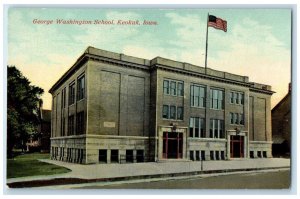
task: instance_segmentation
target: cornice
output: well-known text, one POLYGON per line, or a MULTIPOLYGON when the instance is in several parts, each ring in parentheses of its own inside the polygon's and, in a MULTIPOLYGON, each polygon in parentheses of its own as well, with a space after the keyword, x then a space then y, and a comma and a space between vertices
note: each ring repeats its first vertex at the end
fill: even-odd
POLYGON ((119 60, 98 55, 87 53, 83 53, 77 60, 71 68, 55 83, 49 91, 50 94, 68 79, 73 73, 75 71, 83 65, 88 61, 95 61, 123 67, 135 69, 144 71, 151 72, 158 69, 181 74, 210 80, 230 84, 246 87, 252 92, 256 92, 271 95, 275 92, 269 90, 261 89, 253 87, 253 83, 249 82, 236 81, 231 79, 219 77, 202 73, 192 71, 160 64, 156 64, 150 65, 134 63, 122 60, 119 60))

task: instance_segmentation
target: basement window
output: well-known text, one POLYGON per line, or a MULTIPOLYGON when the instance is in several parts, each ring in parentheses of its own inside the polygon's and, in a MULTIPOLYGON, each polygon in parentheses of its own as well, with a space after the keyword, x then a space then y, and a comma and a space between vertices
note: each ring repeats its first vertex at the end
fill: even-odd
POLYGON ((221 159, 224 160, 225 160, 225 152, 223 151, 221 151, 221 159))
POLYGON ((99 162, 106 163, 107 163, 107 150, 99 150, 99 162))
POLYGON ((199 161, 200 161, 200 151, 196 151, 196 160, 199 161))
POLYGON ((203 149, 201 152, 201 160, 205 160, 205 151, 203 149))
POLYGON ((261 151, 258 151, 257 154, 258 157, 261 158, 262 158, 262 156, 261 151))
POLYGON ((190 151, 190 160, 194 161, 194 151, 190 151))
POLYGON ((117 150, 111 150, 111 162, 118 163, 119 161, 119 151, 117 150))
POLYGON ((220 160, 219 153, 219 151, 216 151, 216 160, 220 160))
POLYGON ((254 151, 250 151, 250 158, 254 158, 254 151))
POLYGON ((265 151, 263 151, 263 157, 266 158, 267 158, 267 152, 265 151))
POLYGON ((133 150, 126 150, 126 162, 131 162, 132 164, 133 160, 133 150))
POLYGON ((144 162, 144 150, 137 150, 137 158, 136 156, 137 162, 144 162))
POLYGON ((210 159, 213 160, 214 160, 214 151, 210 151, 210 159))

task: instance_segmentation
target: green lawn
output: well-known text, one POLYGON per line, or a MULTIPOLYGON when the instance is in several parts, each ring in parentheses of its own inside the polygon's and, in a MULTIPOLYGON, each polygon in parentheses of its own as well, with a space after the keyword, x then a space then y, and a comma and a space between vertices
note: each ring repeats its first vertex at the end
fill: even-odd
POLYGON ((50 175, 64 173, 71 171, 69 169, 51 164, 46 163, 38 161, 38 159, 49 159, 49 154, 41 153, 32 153, 28 154, 25 154, 14 157, 14 159, 8 159, 7 162, 7 178, 12 178, 29 176, 46 175, 50 175))

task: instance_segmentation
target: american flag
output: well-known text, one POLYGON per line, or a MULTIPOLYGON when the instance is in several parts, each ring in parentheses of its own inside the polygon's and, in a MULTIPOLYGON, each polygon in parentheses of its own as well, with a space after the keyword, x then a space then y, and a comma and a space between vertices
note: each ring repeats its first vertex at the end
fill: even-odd
POLYGON ((217 29, 224 30, 222 31, 227 32, 227 21, 212 15, 209 15, 208 24, 208 26, 213 27, 217 29))

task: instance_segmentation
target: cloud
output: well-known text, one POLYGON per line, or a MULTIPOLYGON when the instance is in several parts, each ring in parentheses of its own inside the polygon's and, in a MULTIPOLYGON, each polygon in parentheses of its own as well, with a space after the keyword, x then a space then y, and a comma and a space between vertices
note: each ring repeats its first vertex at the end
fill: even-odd
POLYGON ((147 59, 152 59, 157 56, 157 51, 152 51, 140 46, 128 45, 127 45, 123 47, 123 49, 122 53, 128 55, 137 57, 147 59))
MULTIPOLYGON (((240 24, 233 27, 232 34, 230 41, 222 41, 228 44, 230 48, 219 49, 215 57, 209 56, 208 61, 209 66, 218 70, 224 70, 233 73, 248 76, 250 81, 271 85, 273 90, 277 93, 272 96, 272 107, 276 105, 283 97, 287 92, 288 84, 290 80, 291 49, 284 47, 283 43, 275 37, 270 26, 266 26, 249 19, 243 19, 240 24)), ((222 38, 218 36, 220 40, 222 38)))
MULTIPOLYGON (((206 32, 206 15, 177 12, 167 10, 160 18, 160 26, 148 28, 140 26, 107 26, 103 25, 79 26, 50 26, 32 25, 32 21, 23 21, 40 15, 39 12, 9 12, 8 34, 9 44, 9 64, 13 64, 20 68, 35 84, 40 85, 47 91, 58 79, 75 61, 89 45, 94 47, 138 57, 149 59, 159 56, 204 67, 206 32)), ((249 18, 240 17, 239 23, 230 25, 227 33, 211 28, 209 30, 208 57, 208 66, 214 69, 249 76, 251 81, 273 85, 274 90, 279 93, 274 95, 273 105, 286 93, 290 70, 290 49, 281 41, 275 37, 272 27, 249 18)), ((116 10, 99 10, 99 18, 111 20, 143 20, 144 15, 140 12, 116 10)), ((72 18, 76 17, 73 12, 66 12, 63 18, 72 18)), ((46 94, 48 108, 51 108, 51 96, 46 94)))
MULTIPOLYGON (((285 47, 284 43, 275 37, 272 27, 246 17, 239 20, 239 23, 232 26, 226 34, 222 31, 209 28, 208 54, 208 67, 218 70, 225 71, 250 77, 250 81, 272 85, 273 89, 277 93, 273 95, 272 102, 272 107, 276 105, 279 101, 287 92, 287 86, 290 81, 290 74, 291 52, 290 48, 285 47)), ((166 15, 170 20, 171 24, 176 25, 175 30, 178 40, 171 43, 178 46, 181 51, 177 56, 177 60, 187 62, 198 65, 204 66, 205 46, 205 35, 206 31, 204 27, 206 23, 205 19, 199 15, 168 13, 166 15)))
POLYGON ((32 22, 25 19, 31 19, 33 15, 31 12, 24 14, 23 12, 10 12, 8 20, 8 65, 14 65, 30 80, 33 85, 36 85, 44 89, 44 94, 42 98, 44 101, 44 107, 50 109, 51 107, 51 96, 48 92, 49 89, 74 62, 79 54, 76 52, 82 51, 82 49, 74 48, 70 39, 67 35, 63 34, 54 26, 32 25, 32 22), (31 15, 27 18, 26 14, 31 15))
POLYGON ((186 14, 182 15, 175 13, 166 13, 165 16, 170 19, 170 23, 174 25, 176 34, 178 39, 175 41, 170 41, 170 44, 186 49, 189 48, 196 49, 194 48, 199 48, 199 46, 204 46, 205 42, 205 33, 206 29, 203 27, 207 27, 205 25, 205 20, 200 17, 199 15, 193 14, 186 14))
POLYGON ((140 15, 134 12, 122 11, 109 11, 107 12, 106 13, 106 19, 110 20, 114 19, 115 20, 142 20, 143 17, 140 15))

